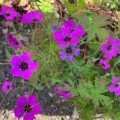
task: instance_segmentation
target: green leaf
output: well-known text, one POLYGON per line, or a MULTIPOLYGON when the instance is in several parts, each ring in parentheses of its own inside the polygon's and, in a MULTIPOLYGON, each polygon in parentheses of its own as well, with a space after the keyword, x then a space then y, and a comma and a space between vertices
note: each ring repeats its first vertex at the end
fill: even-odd
POLYGON ((88 42, 88 47, 89 45, 90 49, 97 50, 100 46, 101 45, 95 38, 92 42, 88 42))
POLYGON ((83 19, 81 16, 81 19, 77 22, 80 23, 84 26, 87 33, 87 40, 90 41, 97 37, 98 37, 100 41, 106 40, 109 36, 111 31, 110 30, 105 28, 105 26, 109 25, 111 24, 110 20, 110 16, 109 15, 101 14, 102 13, 98 14, 94 13, 94 16, 93 14, 91 18, 90 18, 86 16, 83 16, 83 19))
POLYGON ((9 61, 10 61, 12 55, 10 53, 7 48, 5 48, 6 54, 6 60, 9 61))
POLYGON ((65 5, 69 13, 69 14, 74 15, 75 15, 84 8, 85 4, 85 1, 83 0, 77 0, 75 4, 69 2, 69 0, 64 0, 65 5))
POLYGON ((37 2, 38 5, 42 12, 47 13, 52 13, 54 10, 54 8, 51 3, 53 1, 49 0, 39 0, 39 2, 37 2))

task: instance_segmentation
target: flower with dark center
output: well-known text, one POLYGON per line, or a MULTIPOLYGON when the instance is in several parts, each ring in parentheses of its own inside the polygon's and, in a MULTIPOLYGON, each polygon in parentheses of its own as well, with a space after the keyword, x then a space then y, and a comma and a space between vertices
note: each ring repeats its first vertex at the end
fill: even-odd
POLYGON ((7 88, 8 90, 10 87, 10 85, 8 85, 7 88))
POLYGON ((9 7, 3 6, 1 7, 0 16, 2 16, 8 21, 13 21, 18 18, 19 18, 20 14, 19 13, 15 11, 13 7, 9 7))
POLYGON ((66 53, 71 54, 73 50, 72 49, 69 45, 67 48, 66 46, 66 53))
POLYGON ((71 20, 66 21, 63 23, 63 27, 59 30, 55 30, 54 33, 54 39, 57 41, 60 46, 66 46, 67 44, 71 44, 78 45, 80 42, 80 38, 82 38, 85 34, 86 33, 83 27, 81 26, 83 25, 77 24, 75 27, 74 23, 74 20, 69 19, 71 20))
POLYGON ((70 42, 71 41, 71 37, 67 36, 64 38, 65 43, 66 42, 70 42))
POLYGON ((6 81, 5 81, 2 86, 2 91, 3 93, 7 93, 11 91, 12 91, 13 87, 12 89, 12 82, 6 81))
POLYGON ((23 46, 22 42, 18 40, 16 36, 12 34, 8 34, 4 37, 7 39, 9 44, 12 48, 17 49, 21 47, 22 46, 23 46))
POLYGON ((31 105, 27 105, 24 107, 24 111, 27 113, 31 112, 32 110, 32 106, 31 105))
POLYGON ((61 96, 65 99, 69 99, 72 98, 72 92, 68 90, 65 90, 65 87, 70 86, 68 84, 64 84, 62 85, 62 89, 60 89, 60 85, 59 84, 55 84, 56 94, 61 96))
POLYGON ((23 61, 20 65, 20 68, 24 71, 28 69, 28 64, 24 62, 23 61))
POLYGON ((63 60, 67 60, 71 62, 73 62, 75 57, 78 57, 80 54, 80 48, 78 48, 78 46, 70 44, 66 46, 64 46, 62 47, 61 45, 61 49, 62 49, 59 53, 60 59, 63 60))
POLYGON ((39 19, 35 18, 34 17, 33 22, 38 22, 38 20, 39 19))
POLYGON ((108 91, 112 92, 110 93, 115 93, 116 96, 120 96, 120 78, 116 77, 114 77, 111 85, 109 86, 108 87, 108 91))
POLYGON ((120 40, 116 40, 112 37, 108 37, 110 38, 108 39, 107 43, 103 44, 101 47, 101 51, 103 52, 106 59, 112 59, 112 58, 117 56, 119 54, 120 40))
POLYGON ((19 118, 23 117, 24 120, 34 120, 34 119, 36 115, 41 113, 42 109, 42 107, 39 103, 38 105, 37 98, 38 97, 31 95, 27 96, 23 96, 19 97, 17 101, 17 105, 14 110, 15 115, 18 119, 19 118))
POLYGON ((107 51, 110 51, 112 49, 112 45, 109 45, 107 49, 107 51))
POLYGON ((17 76, 21 77, 26 80, 29 80, 32 76, 35 71, 37 71, 38 67, 39 67, 38 63, 32 60, 30 53, 26 52, 23 52, 21 56, 13 55, 11 59, 12 69, 11 68, 11 73, 13 76, 17 76))
POLYGON ((106 60, 100 59, 100 65, 106 72, 110 69, 110 65, 108 61, 109 60, 106 60))
POLYGON ((9 16, 10 16, 10 13, 7 13, 4 15, 9 16))
POLYGON ((22 16, 22 23, 24 24, 37 23, 42 23, 44 16, 44 14, 42 13, 37 12, 39 11, 32 11, 28 13, 27 13, 22 16))

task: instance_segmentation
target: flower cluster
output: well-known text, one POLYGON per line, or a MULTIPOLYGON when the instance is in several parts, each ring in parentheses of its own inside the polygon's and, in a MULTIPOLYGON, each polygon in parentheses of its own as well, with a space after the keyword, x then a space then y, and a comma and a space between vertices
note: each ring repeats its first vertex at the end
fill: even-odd
POLYGON ((22 42, 17 39, 15 35, 11 34, 8 34, 4 37, 7 39, 10 46, 15 49, 19 48, 23 45, 22 42))
POLYGON ((110 92, 115 93, 116 96, 120 96, 120 78, 116 77, 114 79, 113 77, 112 85, 109 86, 108 89, 110 92))
POLYGON ((24 120, 34 120, 35 116, 35 115, 40 114, 42 110, 42 107, 39 103, 38 105, 37 98, 38 97, 31 95, 27 96, 23 96, 19 97, 17 101, 17 105, 14 110, 15 115, 18 119, 19 118, 23 117, 24 120))
POLYGON ((2 6, 0 10, 0 16, 3 16, 5 20, 9 21, 13 21, 18 19, 20 15, 19 13, 14 10, 14 8, 10 7, 8 7, 2 6))
POLYGON ((62 85, 62 89, 60 89, 60 85, 57 83, 56 85, 55 83, 56 94, 57 94, 61 96, 66 100, 72 98, 72 92, 68 90, 65 90, 65 87, 70 86, 68 84, 64 84, 62 85))
POLYGON ((53 29, 55 30, 54 33, 54 38, 57 42, 59 45, 61 49, 60 53, 59 51, 59 55, 62 61, 63 60, 70 60, 68 61, 73 62, 75 57, 79 56, 80 54, 80 48, 78 46, 80 42, 80 38, 81 38, 85 35, 85 31, 82 25, 78 24, 75 27, 74 22, 74 21, 75 20, 71 19, 67 21, 66 21, 61 25, 60 29, 53 29))
POLYGON ((42 23, 44 16, 44 14, 42 13, 37 12, 39 11, 32 11, 28 13, 27 13, 22 16, 22 23, 24 24, 37 23, 42 23))
POLYGON ((109 60, 110 60, 114 57, 116 57, 119 53, 120 41, 113 38, 114 37, 109 37, 108 41, 104 44, 102 45, 100 49, 101 49, 101 50, 104 54, 105 60, 101 59, 100 62, 101 67, 106 71, 108 71, 110 67, 109 60))
POLYGON ((39 67, 38 63, 32 60, 31 54, 27 52, 24 52, 20 55, 22 56, 13 55, 11 59, 12 69, 11 70, 11 74, 14 76, 19 76, 26 80, 29 80, 32 76, 33 72, 37 71, 38 67, 39 67))

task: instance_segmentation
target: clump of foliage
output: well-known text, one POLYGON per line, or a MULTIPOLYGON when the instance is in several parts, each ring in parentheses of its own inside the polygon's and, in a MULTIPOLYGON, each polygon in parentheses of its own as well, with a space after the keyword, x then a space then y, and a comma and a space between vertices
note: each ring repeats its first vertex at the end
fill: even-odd
MULTIPOLYGON (((37 1, 30 1, 34 3, 34 11, 28 12, 24 11, 25 13, 16 12, 13 8, 9 8, 2 6, 0 14, 3 18, 2 19, 4 29, 8 29, 5 37, 8 41, 9 45, 14 49, 14 53, 10 53, 6 47, 6 58, 9 63, 10 61, 11 67, 10 74, 14 77, 20 77, 22 82, 28 80, 27 84, 33 87, 32 91, 27 91, 34 95, 34 89, 42 90, 46 87, 55 87, 56 93, 61 96, 65 99, 71 102, 80 110, 80 114, 83 120, 93 120, 96 113, 101 113, 114 119, 119 119, 120 117, 119 111, 120 107, 119 105, 120 103, 120 83, 119 66, 120 60, 119 56, 120 52, 120 43, 118 31, 119 31, 119 21, 117 24, 115 32, 109 27, 112 26, 111 16, 101 13, 96 12, 92 12, 85 10, 86 2, 83 0, 72 0, 74 1, 66 0, 58 3, 55 1, 46 1, 41 0, 37 1), (61 18, 57 16, 57 11, 59 7, 61 12, 66 11, 65 16, 61 18), (58 4, 58 7, 53 7, 53 3, 58 4), (27 34, 26 30, 31 32, 31 34, 27 34), (61 5, 64 5, 65 9, 62 9, 61 5), (16 14, 11 15, 12 11, 16 14), (26 36, 29 38, 26 41, 26 36)), ((19 118, 23 116, 26 120, 29 112, 32 112, 32 118, 41 112, 42 108, 40 104, 38 104, 33 107, 30 105, 33 104, 34 105, 37 101, 36 96, 28 95, 20 96, 17 103, 18 107, 15 107, 15 116, 19 118), (35 98, 35 102, 31 103, 29 102, 21 107, 18 106, 22 101, 26 101, 31 98, 34 101, 35 98), (24 106, 25 117, 23 114, 19 115, 24 106), (21 109, 18 113, 16 109, 21 109), (38 111, 34 111, 35 108, 38 111)), ((13 90, 12 85, 15 82, 11 83, 3 83, 3 91, 6 95, 13 90)), ((97 1, 98 3, 101 1, 97 1)))

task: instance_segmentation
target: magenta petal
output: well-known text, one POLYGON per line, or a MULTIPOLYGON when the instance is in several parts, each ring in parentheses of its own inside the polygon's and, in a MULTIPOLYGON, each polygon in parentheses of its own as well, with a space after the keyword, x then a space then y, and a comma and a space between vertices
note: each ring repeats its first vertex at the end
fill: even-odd
POLYGON ((108 47, 108 46, 109 45, 105 44, 100 47, 100 48, 102 52, 106 52, 108 47))
POLYGON ((112 58, 112 54, 109 52, 108 52, 105 54, 105 58, 111 60, 112 58))
POLYGON ((116 57, 117 56, 119 52, 119 49, 116 45, 111 51, 112 56, 116 57))
POLYGON ((61 33, 63 37, 67 36, 71 36, 70 35, 71 30, 69 26, 68 27, 62 28, 61 33))
POLYGON ((37 104, 33 106, 32 110, 35 115, 40 114, 42 111, 42 106, 38 104, 37 104))
POLYGON ((70 26, 70 28, 73 28, 74 26, 74 20, 72 19, 70 19, 64 22, 64 26, 66 27, 70 26))
POLYGON ((115 94, 116 96, 120 96, 120 87, 118 87, 117 89, 116 87, 115 94))
POLYGON ((31 54, 28 52, 23 52, 21 56, 21 61, 26 62, 30 61, 31 59, 31 54))
POLYGON ((23 71, 21 75, 23 79, 28 80, 32 77, 33 72, 30 70, 25 70, 27 71, 23 71))
POLYGON ((34 115, 31 111, 31 113, 26 113, 24 117, 23 116, 23 120, 36 120, 34 119, 34 115))
POLYGON ((83 37, 85 35, 85 31, 82 25, 78 24, 77 26, 76 24, 76 27, 72 34, 72 36, 83 37))
POLYGON ((116 41, 111 35, 108 39, 108 43, 107 41, 108 44, 112 44, 112 45, 116 43, 116 41))
POLYGON ((65 92, 65 90, 58 90, 57 89, 56 94, 63 96, 65 92))
POLYGON ((115 87, 114 85, 111 85, 108 87, 108 91, 113 92, 114 92, 116 88, 115 87))
POLYGON ((54 87, 56 90, 59 88, 59 84, 57 82, 54 87))
POLYGON ((118 77, 114 77, 116 78, 113 78, 113 84, 116 85, 120 79, 118 77))
POLYGON ((80 42, 80 40, 75 38, 72 38, 71 43, 75 45, 78 45, 80 42))
POLYGON ((61 42, 59 41, 63 40, 63 37, 59 31, 55 31, 54 34, 54 38, 57 42, 61 42))
POLYGON ((24 115, 24 111, 23 108, 22 108, 18 106, 18 107, 15 108, 14 111, 16 117, 19 118, 23 116, 24 115))
POLYGON ((12 65, 16 65, 15 66, 20 64, 21 60, 20 62, 20 57, 15 55, 13 55, 11 59, 11 61, 12 65))
POLYGON ((25 97, 19 97, 17 101, 17 105, 20 106, 25 106, 27 103, 27 101, 25 97))
POLYGON ((36 104, 37 100, 37 96, 34 96, 32 95, 28 97, 27 102, 31 105, 32 105, 36 104))
POLYGON ((15 67, 17 68, 12 68, 10 72, 12 75, 13 76, 20 76, 22 71, 20 70, 22 69, 15 67))
POLYGON ((42 13, 40 13, 38 17, 38 23, 41 23, 43 20, 44 14, 42 13))
POLYGON ((38 71, 36 70, 39 68, 39 64, 36 62, 35 61, 31 61, 29 64, 29 68, 34 71, 38 71))
POLYGON ((13 89, 12 86, 12 82, 5 81, 2 86, 2 91, 3 93, 7 93, 7 92, 12 90, 13 89), (9 89, 8 87, 9 85, 9 89))
POLYGON ((72 93, 71 92, 67 92, 69 93, 64 94, 63 98, 65 99, 69 99, 72 98, 72 93))

